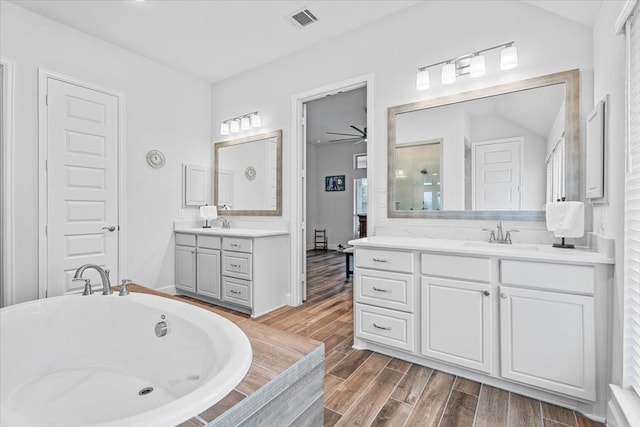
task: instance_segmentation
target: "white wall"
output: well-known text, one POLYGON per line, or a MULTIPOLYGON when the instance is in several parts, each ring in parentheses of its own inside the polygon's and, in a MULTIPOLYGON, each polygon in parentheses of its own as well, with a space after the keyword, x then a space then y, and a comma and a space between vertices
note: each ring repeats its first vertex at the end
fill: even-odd
POLYGON ((613 323, 612 338, 613 342, 612 367, 612 382, 618 385, 622 384, 622 350, 623 314, 624 224, 623 220, 624 210, 625 134, 625 35, 614 35, 614 23, 622 8, 623 1, 605 1, 600 12, 593 30, 594 40, 594 66, 595 70, 594 87, 594 103, 582 112, 584 117, 591 110, 594 104, 609 94, 609 103, 607 107, 608 123, 607 172, 606 179, 607 183, 608 203, 594 206, 593 227, 595 232, 615 239, 615 255, 616 261, 613 288, 613 323))
POLYGON ((15 145, 14 149, 15 237, 16 245, 14 254, 16 278, 15 303, 37 298, 38 220, 38 163, 37 71, 40 67, 123 93, 125 100, 124 132, 125 138, 124 167, 126 176, 125 195, 126 204, 124 249, 127 257, 123 274, 137 282, 156 288, 174 284, 174 255, 172 229, 181 204, 181 166, 182 162, 199 163, 210 158, 210 105, 209 84, 48 19, 2 0, 0 4, 0 55, 16 61, 15 145), (146 165, 145 154, 151 149, 159 149, 166 155, 167 163, 163 169, 153 170, 146 165))
POLYGON ((314 248, 314 229, 326 229, 330 247, 334 248, 340 244, 347 246, 347 242, 354 237, 353 221, 354 201, 353 179, 366 177, 366 169, 353 170, 353 154, 366 152, 366 144, 362 143, 355 146, 351 143, 338 143, 318 146, 309 145, 307 153, 307 248, 314 248), (325 191, 325 176, 345 175, 345 191, 337 191, 329 192, 325 191))
MULTIPOLYGON (((367 112, 374 124, 369 130, 369 167, 374 169, 374 182, 369 182, 370 208, 369 219, 378 233, 383 225, 387 230, 411 228, 412 234, 434 232, 447 228, 449 236, 460 230, 477 230, 494 222, 483 223, 476 221, 418 220, 388 219, 382 201, 386 200, 386 161, 387 107, 575 68, 581 68, 581 112, 592 103, 592 84, 593 62, 592 31, 588 27, 521 2, 513 1, 429 1, 418 4, 365 27, 296 54, 233 77, 212 86, 212 133, 217 137, 219 123, 227 118, 250 111, 260 110, 266 130, 283 129, 283 160, 284 164, 283 219, 289 221, 293 178, 291 152, 292 96, 304 92, 353 77, 371 73, 373 77, 371 88, 374 108, 367 112), (432 77, 432 89, 426 92, 415 91, 415 75, 417 67, 508 41, 516 41, 519 53, 520 66, 507 72, 499 72, 497 54, 487 56, 487 75, 477 79, 462 78, 453 85, 442 86, 432 77)), ((517 225, 523 232, 517 236, 520 241, 527 239, 529 229, 548 237, 543 223, 527 223, 517 225)))

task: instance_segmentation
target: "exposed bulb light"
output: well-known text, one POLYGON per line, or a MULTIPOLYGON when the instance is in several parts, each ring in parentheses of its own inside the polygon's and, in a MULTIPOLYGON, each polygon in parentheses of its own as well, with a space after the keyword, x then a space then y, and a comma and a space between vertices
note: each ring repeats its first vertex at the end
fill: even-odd
POLYGON ((251 116, 251 120, 250 118, 252 128, 257 128, 261 127, 261 118, 260 116, 257 112, 252 115, 251 116))
POLYGON ((245 117, 247 116, 243 117, 242 116, 240 126, 242 130, 247 130, 251 129, 251 127, 249 117, 245 117))
POLYGON ((470 77, 474 78, 482 76, 486 73, 485 63, 485 59, 484 55, 476 55, 471 58, 470 65, 470 77))
POLYGON ((456 68, 455 63, 450 62, 443 65, 442 69, 442 73, 441 80, 443 84, 450 84, 455 82, 456 80, 456 68))
POLYGON ((222 122, 221 125, 220 130, 220 134, 224 135, 228 135, 230 132, 229 122, 222 122))
POLYGON ((239 120, 235 119, 230 122, 230 129, 231 133, 238 133, 240 130, 240 124, 239 120))
POLYGON ((430 85, 430 78, 429 71, 427 70, 419 70, 417 74, 416 83, 416 89, 419 90, 424 90, 429 89, 430 85))
POLYGON ((501 50, 500 57, 500 68, 503 70, 507 70, 515 68, 518 64, 518 60, 517 49, 513 44, 510 44, 501 50))

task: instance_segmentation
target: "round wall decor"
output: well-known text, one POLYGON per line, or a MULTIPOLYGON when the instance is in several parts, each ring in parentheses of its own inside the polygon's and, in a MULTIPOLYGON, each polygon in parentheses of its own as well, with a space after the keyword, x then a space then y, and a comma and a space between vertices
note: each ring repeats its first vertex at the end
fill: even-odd
POLYGON ((256 177, 256 171, 254 167, 250 166, 248 166, 245 170, 245 176, 249 181, 253 181, 256 177))
POLYGON ((165 165, 166 161, 164 154, 158 150, 151 150, 146 154, 146 159, 149 166, 155 169, 163 167, 165 165))

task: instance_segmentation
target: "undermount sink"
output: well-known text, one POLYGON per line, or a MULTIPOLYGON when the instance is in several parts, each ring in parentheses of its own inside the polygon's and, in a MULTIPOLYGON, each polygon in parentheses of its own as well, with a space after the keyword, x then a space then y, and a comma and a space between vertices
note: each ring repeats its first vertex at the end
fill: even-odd
POLYGON ((485 248, 497 249, 520 250, 535 251, 539 251, 539 246, 530 244, 506 244, 483 242, 470 241, 462 243, 462 246, 470 247, 485 248))

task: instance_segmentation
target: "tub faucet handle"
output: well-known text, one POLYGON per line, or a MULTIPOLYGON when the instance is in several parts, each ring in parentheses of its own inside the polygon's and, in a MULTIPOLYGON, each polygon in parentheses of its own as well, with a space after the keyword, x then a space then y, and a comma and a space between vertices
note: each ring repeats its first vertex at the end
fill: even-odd
POLYGON ((90 279, 86 278, 73 278, 72 281, 84 281, 84 289, 82 294, 83 296, 92 295, 93 291, 91 286, 90 279))
POLYGON ((119 295, 120 296, 124 296, 129 295, 130 292, 126 286, 133 282, 132 281, 128 279, 122 279, 121 284, 119 295))

